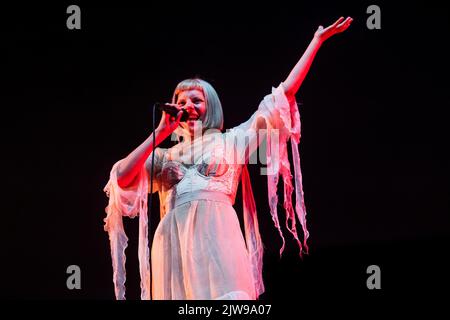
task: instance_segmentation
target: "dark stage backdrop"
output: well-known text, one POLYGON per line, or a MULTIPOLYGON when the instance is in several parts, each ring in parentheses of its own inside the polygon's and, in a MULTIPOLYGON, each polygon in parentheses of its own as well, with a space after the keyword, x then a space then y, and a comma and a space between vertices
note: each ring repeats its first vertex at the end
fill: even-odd
MULTIPOLYGON (((6 7, 1 8, 2 146, 4 195, 2 225, 4 278, 1 295, 11 299, 114 299, 108 235, 102 230, 107 199, 102 190, 108 179, 111 166, 141 143, 151 132, 152 104, 157 101, 168 101, 176 84, 187 77, 201 76, 217 89, 224 107, 226 129, 248 120, 264 96, 283 81, 302 54, 319 25, 329 25, 341 15, 354 17, 354 21, 348 31, 331 39, 322 46, 297 96, 301 103, 302 139, 300 147, 310 240, 310 254, 303 261, 299 258, 295 241, 287 234, 287 250, 280 259, 278 252, 281 242, 268 210, 266 177, 258 174, 259 165, 250 166, 263 240, 266 247, 264 277, 267 290, 262 299, 300 298, 307 294, 394 295, 406 293, 428 294, 448 284, 449 207, 448 144, 448 49, 449 11, 437 4, 366 2, 297 1, 295 5, 278 1, 246 7, 230 2, 177 4, 150 2, 146 6, 76 3, 6 7), (81 11, 81 30, 68 30, 66 7, 71 4, 79 4, 81 11), (381 30, 368 30, 366 7, 375 3, 381 8, 381 30), (368 265, 379 265, 381 272, 381 291, 367 290, 368 265), (81 269, 81 290, 67 290, 68 265, 78 265, 81 269)), ((139 278, 137 254, 138 219, 126 221, 125 227, 130 239, 127 255, 127 298, 139 299, 139 278)), ((159 218, 156 204, 152 212, 152 232, 156 227, 159 218)), ((241 220, 239 195, 236 208, 241 220)))

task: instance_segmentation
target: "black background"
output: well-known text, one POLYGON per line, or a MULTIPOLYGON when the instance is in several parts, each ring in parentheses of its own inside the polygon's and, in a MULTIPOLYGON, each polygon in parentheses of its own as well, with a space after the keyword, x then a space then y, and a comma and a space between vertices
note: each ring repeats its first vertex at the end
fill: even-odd
MULTIPOLYGON (((283 80, 301 56, 319 25, 327 26, 340 16, 350 16, 355 19, 348 31, 330 39, 321 48, 297 96, 302 105, 302 139, 300 147, 310 240, 310 255, 300 261, 295 243, 287 232, 287 248, 281 259, 278 254, 281 242, 268 212, 266 178, 258 174, 259 166, 250 167, 262 235, 266 248, 264 275, 266 290, 262 300, 302 297, 307 294, 351 294, 366 296, 412 293, 424 296, 448 287, 449 208, 448 143, 448 49, 449 11, 433 2, 392 4, 381 2, 298 1, 295 5, 277 0, 269 5, 261 3, 243 7, 243 3, 150 3, 145 6, 77 3, 81 6, 81 30, 68 30, 66 9, 71 3, 2 7, 1 41, 3 184, 6 190, 3 210, 2 235, 6 244, 1 264, 5 268, 2 295, 14 299, 114 299, 108 236, 103 230, 104 209, 108 201, 102 190, 107 181, 111 166, 141 143, 151 132, 151 107, 154 101, 168 101, 176 84, 187 77, 201 76, 217 89, 224 108, 226 129, 246 120, 256 109, 261 99, 283 80), (79 264, 82 272, 82 290, 66 289, 66 267, 79 264), (371 264, 380 265, 382 290, 368 291, 366 268, 371 264), (377 3, 381 9, 381 31, 366 28, 367 6, 377 3)), ((137 255, 137 221, 126 220, 126 230, 130 240, 127 252, 127 298, 139 299, 139 277, 137 255)), ((156 207, 153 212, 153 232, 158 221, 156 207)))

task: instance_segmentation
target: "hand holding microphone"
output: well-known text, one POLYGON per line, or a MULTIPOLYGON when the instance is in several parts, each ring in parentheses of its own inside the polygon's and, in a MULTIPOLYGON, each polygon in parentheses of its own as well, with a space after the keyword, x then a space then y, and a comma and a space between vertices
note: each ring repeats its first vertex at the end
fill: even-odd
POLYGON ((179 125, 183 118, 187 119, 189 116, 188 112, 184 109, 179 108, 176 104, 170 104, 156 103, 155 105, 159 110, 163 111, 163 115, 158 126, 155 131, 157 138, 160 142, 169 136, 179 125))
POLYGON ((158 109, 165 112, 169 114, 173 117, 177 117, 179 112, 182 111, 182 115, 180 119, 180 122, 184 122, 188 120, 189 116, 189 113, 183 108, 178 108, 176 104, 172 104, 166 103, 165 104, 161 103, 157 103, 158 109))

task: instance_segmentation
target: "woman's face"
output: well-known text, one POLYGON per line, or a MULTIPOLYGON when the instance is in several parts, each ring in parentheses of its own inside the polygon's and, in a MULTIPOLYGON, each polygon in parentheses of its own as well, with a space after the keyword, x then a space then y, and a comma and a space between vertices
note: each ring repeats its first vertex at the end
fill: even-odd
POLYGON ((186 122, 182 122, 181 125, 184 129, 188 130, 191 136, 194 136, 194 131, 198 134, 202 134, 202 124, 205 119, 206 111, 206 103, 204 95, 202 91, 197 89, 193 89, 189 90, 186 90, 179 93, 177 99, 176 103, 182 108, 186 109, 189 114, 189 118, 186 122))

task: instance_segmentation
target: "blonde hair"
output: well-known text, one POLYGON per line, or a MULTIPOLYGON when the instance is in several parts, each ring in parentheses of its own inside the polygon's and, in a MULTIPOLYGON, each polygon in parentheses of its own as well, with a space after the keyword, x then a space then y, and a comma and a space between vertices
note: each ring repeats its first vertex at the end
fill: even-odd
POLYGON ((208 82, 199 78, 192 78, 181 81, 176 87, 172 99, 172 103, 176 103, 179 94, 183 91, 196 89, 202 91, 206 101, 206 110, 205 119, 203 123, 203 129, 214 129, 223 130, 223 121, 224 123, 222 106, 220 100, 216 91, 208 82))

